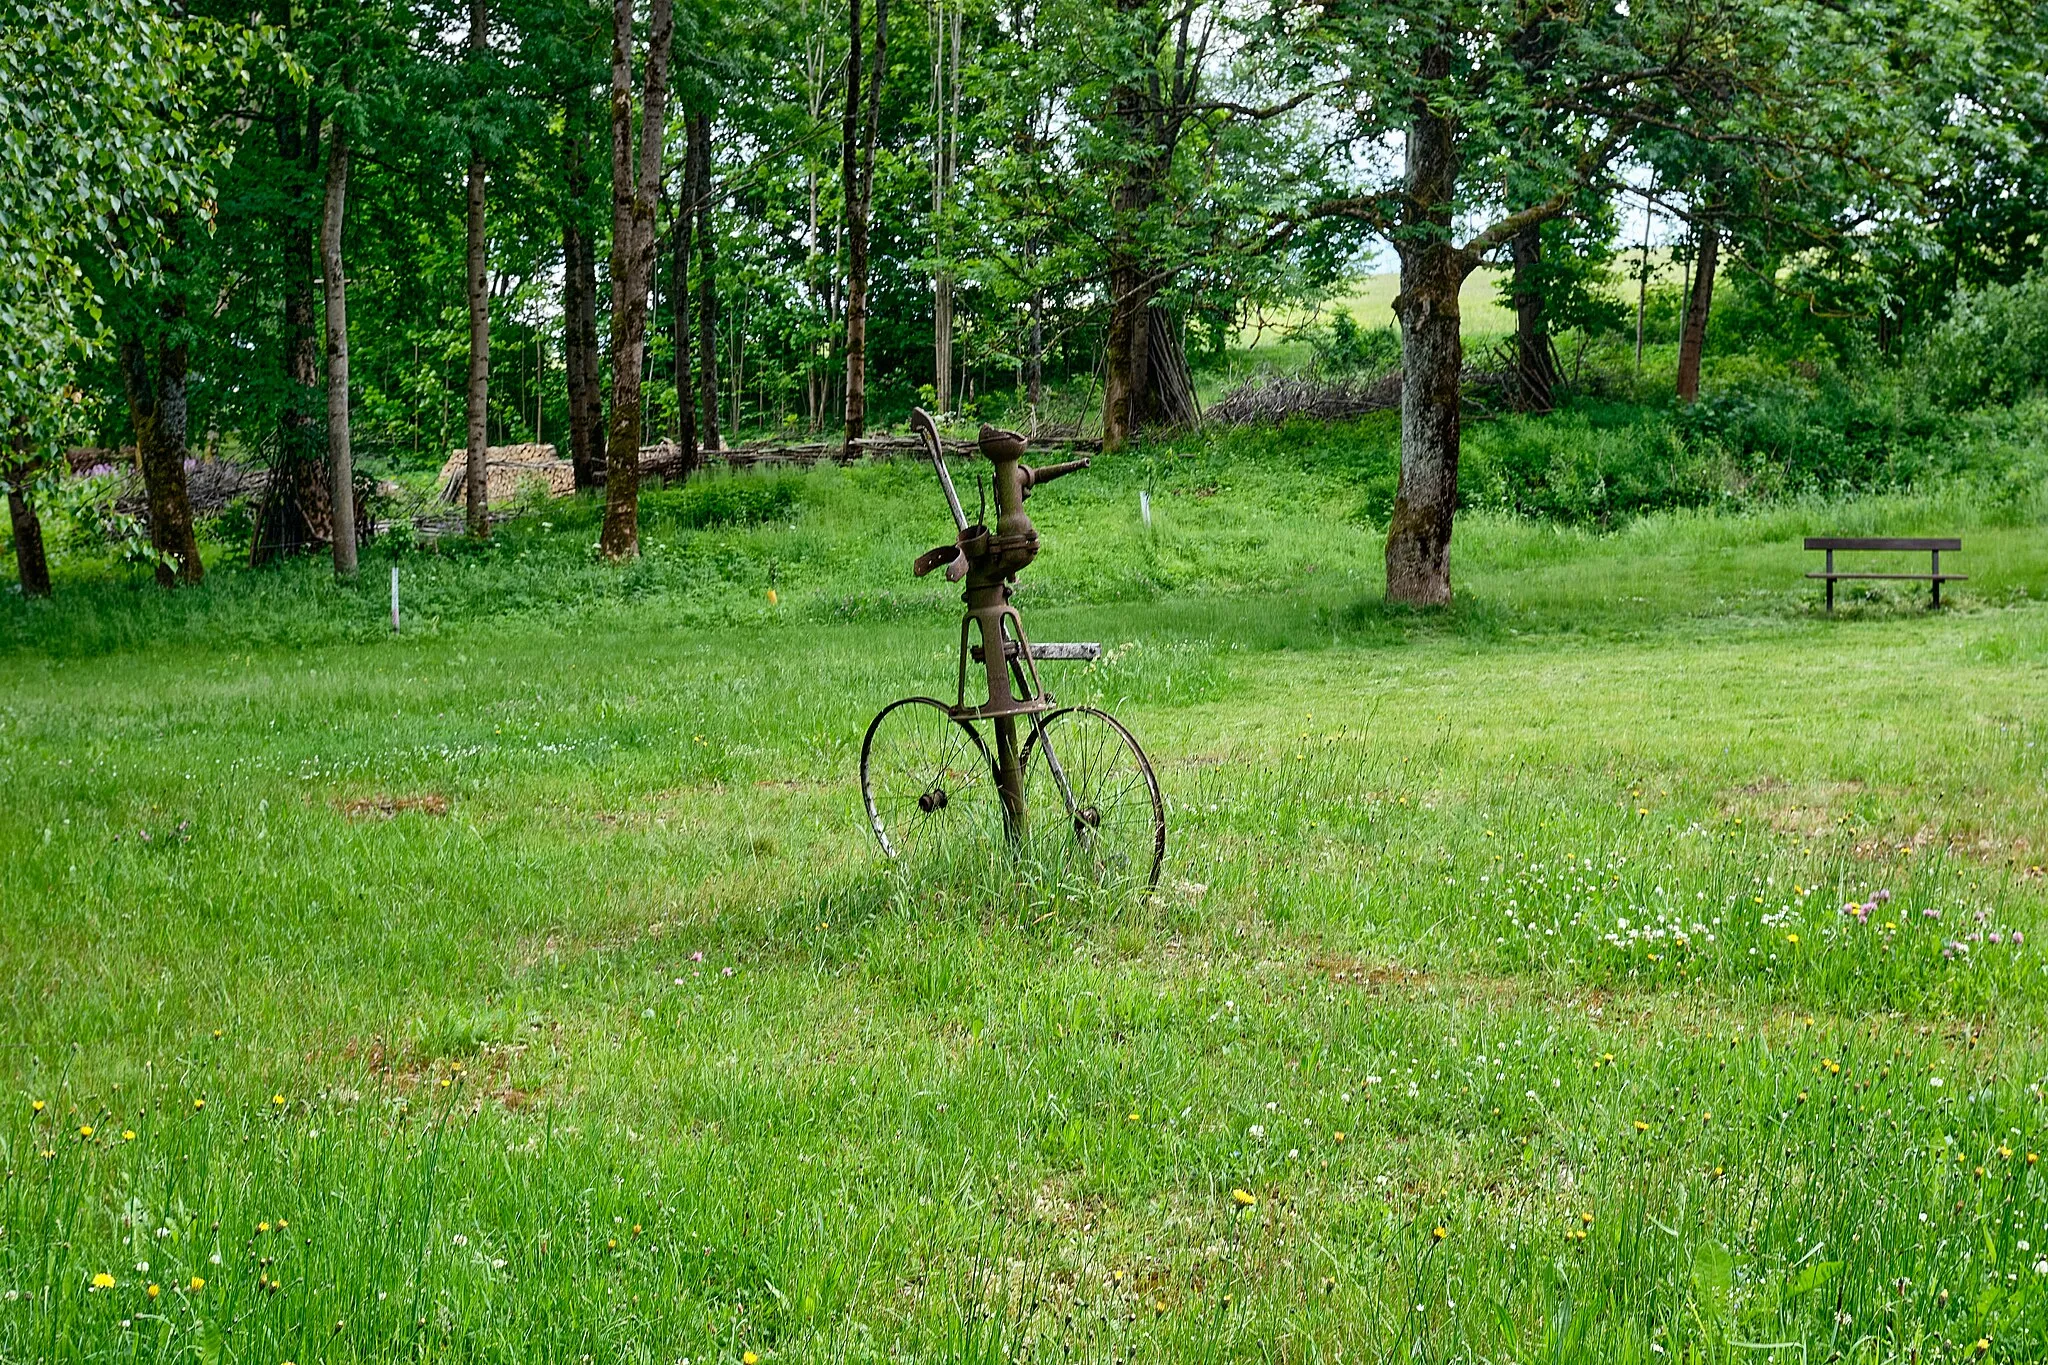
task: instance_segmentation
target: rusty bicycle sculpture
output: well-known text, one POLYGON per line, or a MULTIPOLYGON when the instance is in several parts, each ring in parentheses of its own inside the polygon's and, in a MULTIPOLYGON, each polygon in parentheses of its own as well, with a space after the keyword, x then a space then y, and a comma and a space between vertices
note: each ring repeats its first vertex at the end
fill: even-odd
POLYGON ((1093 660, 1101 653, 1097 644, 1031 644, 1011 599, 1015 576, 1035 559, 1040 542, 1023 504, 1036 487, 1089 466, 1087 458, 1036 468, 1023 465, 1024 437, 983 425, 977 448, 991 464, 997 526, 969 523, 946 463, 942 444, 931 416, 918 408, 910 424, 924 442, 956 527, 956 540, 919 556, 912 569, 918 577, 943 568, 949 581, 965 580, 956 693, 951 705, 924 695, 902 698, 883 708, 868 728, 861 752, 861 785, 866 814, 884 853, 898 859, 971 840, 1000 825, 1012 849, 1028 848, 1099 885, 1149 889, 1157 883, 1165 848, 1164 806, 1153 770, 1134 736, 1109 713, 1091 706, 1062 706, 1038 680, 1038 661, 1093 660), (970 661, 986 671, 987 700, 971 705, 967 692, 970 661), (993 752, 980 727, 985 722, 994 738, 993 752))

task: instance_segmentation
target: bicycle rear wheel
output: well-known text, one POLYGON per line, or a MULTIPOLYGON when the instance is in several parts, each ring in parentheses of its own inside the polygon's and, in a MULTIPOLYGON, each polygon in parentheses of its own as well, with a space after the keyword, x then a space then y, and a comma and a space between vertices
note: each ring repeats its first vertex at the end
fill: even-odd
POLYGON ((1150 890, 1158 881, 1165 849, 1164 805, 1151 765, 1133 736, 1117 719, 1094 707, 1074 707, 1052 712, 1033 726, 1022 755, 1031 846, 1040 857, 1101 887, 1150 890))
POLYGON ((1002 823, 992 760, 984 740, 969 724, 954 720, 945 704, 927 697, 908 697, 889 704, 872 721, 863 742, 860 769, 862 795, 870 826, 885 855, 903 861, 953 851, 991 839, 1002 823))

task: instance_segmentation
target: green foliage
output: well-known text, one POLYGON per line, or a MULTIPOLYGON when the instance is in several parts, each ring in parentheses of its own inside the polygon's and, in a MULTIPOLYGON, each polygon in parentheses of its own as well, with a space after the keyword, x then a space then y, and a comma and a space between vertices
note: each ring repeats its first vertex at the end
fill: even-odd
POLYGON ((2008 405, 2025 398, 2048 394, 2048 266, 2039 267, 2011 286, 1993 284, 1980 289, 1959 291, 1953 300, 1948 318, 1930 333, 1915 359, 1933 395, 1948 407, 1961 409, 1989 404, 2008 405))
POLYGON ((219 166, 233 151, 222 122, 205 116, 207 104, 245 81, 244 66, 264 32, 233 31, 139 0, 9 0, 0 10, 0 427, 31 426, 48 440, 60 418, 59 386, 50 380, 100 339, 101 298, 88 265, 121 283, 148 277, 155 270, 169 221, 206 203, 219 166))
POLYGON ((659 524, 681 529, 746 526, 783 518, 796 506, 803 480, 790 476, 762 478, 736 477, 722 478, 714 477, 690 481, 658 512, 659 524))
POLYGON ((1399 368, 1401 361, 1401 343, 1398 330, 1391 326, 1361 328, 1346 309, 1339 308, 1333 312, 1326 327, 1318 327, 1311 323, 1290 330, 1286 339, 1306 341, 1311 349, 1316 373, 1335 376, 1384 373, 1399 368))

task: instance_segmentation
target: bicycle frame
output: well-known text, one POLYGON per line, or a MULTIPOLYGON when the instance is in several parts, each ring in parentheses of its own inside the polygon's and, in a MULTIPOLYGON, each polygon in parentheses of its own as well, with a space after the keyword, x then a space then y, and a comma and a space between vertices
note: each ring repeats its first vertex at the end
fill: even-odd
POLYGON ((1070 786, 1038 718, 1058 705, 1040 682, 1021 617, 1010 601, 1015 576, 1037 556, 1038 536, 1023 506, 1033 486, 1089 466, 1085 459, 1035 470, 1021 463, 1026 441, 1020 434, 983 426, 977 447, 992 465, 997 514, 996 528, 969 524, 950 475, 936 426, 927 412, 914 410, 910 426, 924 441, 958 531, 954 547, 939 547, 918 560, 919 575, 945 564, 951 577, 965 576, 954 719, 966 723, 989 720, 995 735, 996 779, 1008 835, 1020 837, 1027 817, 1017 718, 1031 717, 1036 743, 1045 747, 1049 768, 1070 811, 1073 803, 1070 786), (983 665, 987 682, 986 700, 974 705, 968 703, 967 680, 970 659, 983 665))
POLYGON ((996 511, 994 527, 969 522, 946 462, 944 448, 930 414, 915 410, 910 425, 923 441, 954 522, 956 538, 917 557, 913 571, 920 577, 942 567, 949 582, 964 582, 955 694, 950 702, 929 696, 901 697, 878 712, 861 744, 861 797, 875 837, 891 859, 946 836, 946 829, 982 828, 988 784, 996 788, 1006 840, 1017 855, 1042 846, 1064 869, 1068 837, 1083 851, 1086 879, 1142 875, 1147 892, 1156 887, 1166 848, 1165 808, 1154 771, 1135 737, 1115 717, 1097 707, 1061 705, 1039 679, 1038 660, 1098 658, 1098 644, 1033 645, 1012 599, 1017 574, 1035 559, 1040 540, 1023 506, 1034 486, 1088 467, 1086 459, 1034 468, 1021 463, 1026 441, 1017 433, 982 427, 977 448, 992 464, 996 511), (1027 831, 1029 788, 1050 781, 1066 816, 1043 831, 1027 831), (969 664, 978 665, 987 685, 981 700, 969 698, 969 664), (955 818, 944 813, 965 795, 955 818))

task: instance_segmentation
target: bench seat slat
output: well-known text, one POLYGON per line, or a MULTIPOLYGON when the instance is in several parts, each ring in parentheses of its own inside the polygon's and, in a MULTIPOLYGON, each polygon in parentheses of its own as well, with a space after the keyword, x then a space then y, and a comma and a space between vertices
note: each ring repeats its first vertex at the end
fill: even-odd
POLYGON ((1816 571, 1805 574, 1807 578, 1832 580, 1857 579, 1935 581, 1967 581, 1969 575, 1959 574, 1848 572, 1823 572, 1816 571))
POLYGON ((1915 551, 1961 551, 1961 538, 1841 537, 1818 536, 1805 538, 1804 547, 1808 551, 1828 550, 1915 551))

